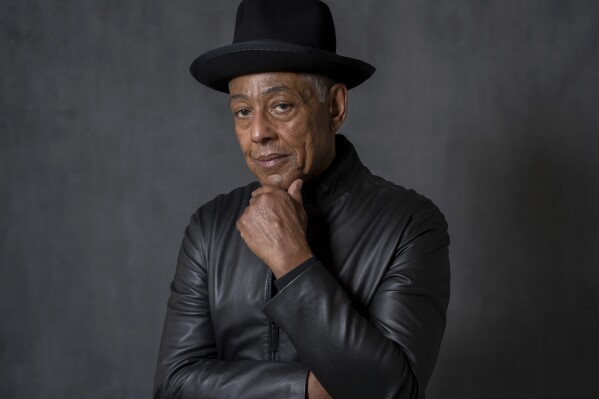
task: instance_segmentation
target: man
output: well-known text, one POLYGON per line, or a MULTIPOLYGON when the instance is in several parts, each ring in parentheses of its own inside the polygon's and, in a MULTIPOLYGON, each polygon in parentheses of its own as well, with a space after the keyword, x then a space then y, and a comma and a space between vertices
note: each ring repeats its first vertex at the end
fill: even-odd
POLYGON ((448 229, 441 212, 426 198, 372 175, 360 161, 350 141, 337 133, 346 118, 348 89, 364 82, 375 70, 370 64, 335 54, 335 30, 328 6, 319 1, 244 0, 239 6, 233 44, 207 52, 194 61, 190 69, 197 81, 228 94, 238 140, 248 166, 258 180, 204 204, 192 217, 180 251, 166 317, 155 380, 155 398, 422 398, 437 356, 444 329, 449 294, 448 229))

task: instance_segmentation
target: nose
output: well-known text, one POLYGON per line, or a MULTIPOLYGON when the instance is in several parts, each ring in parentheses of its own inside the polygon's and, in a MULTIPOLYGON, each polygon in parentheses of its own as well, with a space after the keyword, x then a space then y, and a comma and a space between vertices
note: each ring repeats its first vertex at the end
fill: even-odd
POLYGON ((255 143, 263 143, 273 139, 276 137, 276 132, 264 111, 260 112, 256 112, 254 116, 251 121, 250 132, 252 141, 255 143))

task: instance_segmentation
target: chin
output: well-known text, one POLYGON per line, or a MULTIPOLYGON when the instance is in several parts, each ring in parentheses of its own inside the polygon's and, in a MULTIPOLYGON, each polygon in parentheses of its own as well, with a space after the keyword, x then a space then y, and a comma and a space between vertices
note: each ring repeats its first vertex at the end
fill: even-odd
POLYGON ((261 185, 264 186, 268 185, 269 186, 274 186, 284 190, 287 190, 291 183, 286 180, 287 179, 281 178, 274 178, 270 177, 265 179, 260 180, 261 185))
POLYGON ((268 185, 277 187, 283 190, 288 190, 289 186, 297 179, 301 178, 301 176, 290 176, 272 175, 265 178, 259 180, 262 186, 268 185))

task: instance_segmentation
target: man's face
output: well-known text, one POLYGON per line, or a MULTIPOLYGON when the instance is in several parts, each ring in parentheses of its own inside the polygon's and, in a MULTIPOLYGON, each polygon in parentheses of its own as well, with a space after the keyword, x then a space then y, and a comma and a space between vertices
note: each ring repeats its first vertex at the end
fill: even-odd
POLYGON ((295 179, 310 180, 324 171, 335 157, 335 131, 331 127, 331 112, 330 101, 320 102, 311 84, 305 81, 301 75, 294 73, 264 73, 243 76, 235 78, 229 83, 230 99, 230 108, 234 116, 236 134, 246 161, 251 171, 262 185, 272 185, 286 190, 295 179))

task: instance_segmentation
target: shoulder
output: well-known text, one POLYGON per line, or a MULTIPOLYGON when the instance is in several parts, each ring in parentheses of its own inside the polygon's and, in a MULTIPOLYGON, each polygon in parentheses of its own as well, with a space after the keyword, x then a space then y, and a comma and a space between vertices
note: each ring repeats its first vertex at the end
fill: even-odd
POLYGON ((235 226, 238 219, 247 205, 252 191, 258 187, 258 183, 255 182, 235 189, 228 193, 218 195, 199 207, 191 216, 185 232, 184 246, 188 252, 192 249, 196 249, 200 253, 205 253, 215 242, 220 243, 228 237, 235 237, 236 228, 235 226))
POLYGON ((448 225, 444 215, 433 201, 412 189, 409 189, 372 174, 366 168, 358 182, 356 206, 364 211, 358 213, 375 223, 381 228, 388 231, 399 239, 399 243, 408 242, 421 235, 430 232, 445 244, 449 244, 448 225))
POLYGON ((430 199, 414 190, 397 184, 373 174, 366 168, 362 174, 360 191, 366 196, 365 200, 370 201, 380 207, 381 206, 389 211, 412 215, 418 213, 433 213, 443 216, 440 210, 430 199))
POLYGON ((192 218, 202 219, 220 217, 224 215, 240 214, 245 208, 251 196, 251 192, 258 188, 259 184, 257 182, 253 182, 246 185, 234 189, 228 193, 218 195, 202 205, 196 210, 192 216, 192 218))
POLYGON ((228 227, 233 229, 236 222, 246 208, 252 192, 260 185, 256 182, 252 183, 236 188, 228 193, 218 195, 202 205, 191 215, 188 228, 192 231, 197 230, 202 231, 206 234, 214 233, 214 230, 228 227))

